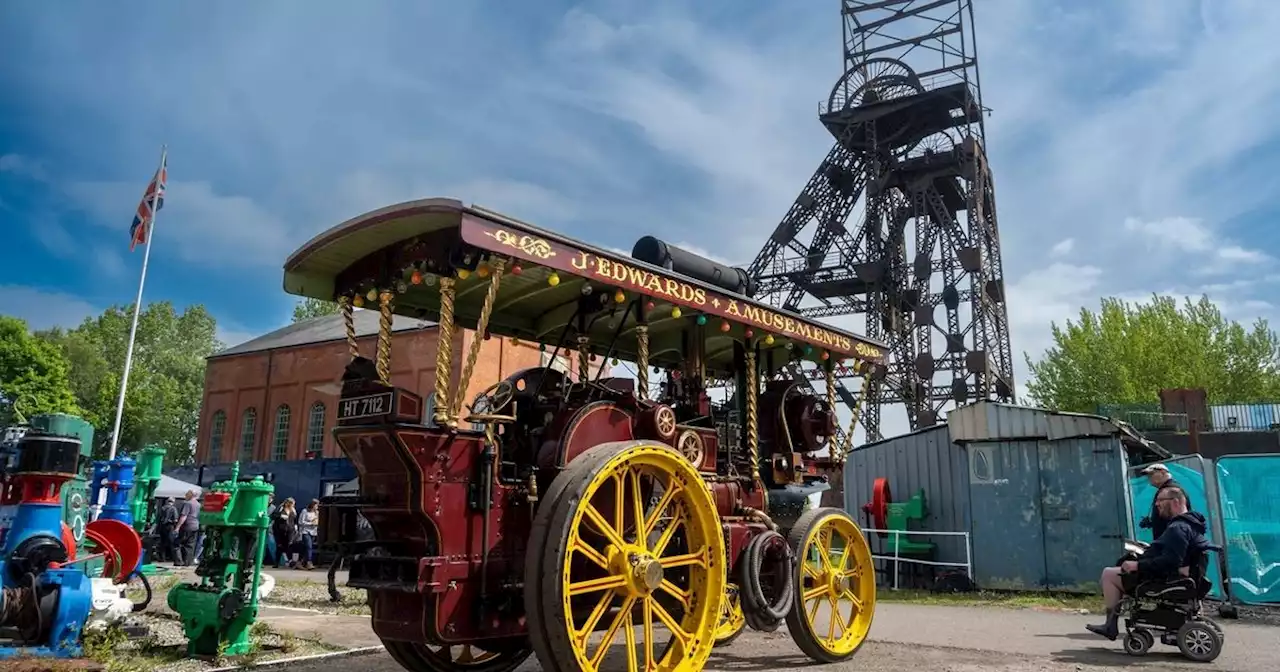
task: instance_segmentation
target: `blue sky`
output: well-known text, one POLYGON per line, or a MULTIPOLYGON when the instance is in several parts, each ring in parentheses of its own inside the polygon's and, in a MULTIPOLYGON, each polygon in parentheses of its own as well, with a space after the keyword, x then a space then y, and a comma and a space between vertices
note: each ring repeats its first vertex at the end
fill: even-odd
MULTIPOLYGON (((0 221, 9 253, 0 269, 0 313, 17 314, 40 326, 71 324, 109 304, 132 301, 142 252, 128 252, 128 225, 164 142, 170 146, 170 195, 160 218, 146 299, 205 304, 218 317, 225 341, 236 342, 286 323, 293 301, 280 291, 281 261, 299 243, 346 218, 393 202, 443 194, 477 202, 604 245, 628 249, 636 238, 651 233, 738 263, 748 263, 831 145, 815 111, 842 71, 837 1, 443 2, 102 3, 65 1, 0 4, 0 91, 0 221)), ((1280 244, 1274 195, 1280 176, 1280 3, 1264 0, 976 1, 979 54, 988 118, 987 142, 995 175, 1015 353, 1041 351, 1048 342, 1048 325, 1107 295, 1211 294, 1233 318, 1274 318, 1280 244)))

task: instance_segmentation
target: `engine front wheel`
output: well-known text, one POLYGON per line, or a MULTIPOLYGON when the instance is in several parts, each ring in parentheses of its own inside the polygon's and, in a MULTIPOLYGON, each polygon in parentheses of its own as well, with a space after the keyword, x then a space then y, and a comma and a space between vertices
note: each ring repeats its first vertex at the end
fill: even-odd
POLYGON ((802 515, 790 532, 789 541, 795 555, 795 598, 786 619, 788 629, 799 648, 812 659, 828 664, 851 658, 865 641, 873 620, 876 598, 875 575, 869 546, 861 529, 843 510, 827 507, 809 511, 802 515))
POLYGON ((530 637, 542 667, 550 672, 597 672, 607 665, 611 669, 695 672, 703 668, 716 641, 725 589, 725 543, 712 496, 695 467, 671 448, 644 440, 603 444, 580 454, 555 480, 536 517, 528 548, 524 603, 528 605, 530 637))
POLYGON ((727 584, 725 596, 722 602, 720 620, 716 630, 714 646, 719 647, 726 646, 738 638, 744 630, 746 625, 745 615, 742 608, 740 595, 738 586, 734 584, 727 584))

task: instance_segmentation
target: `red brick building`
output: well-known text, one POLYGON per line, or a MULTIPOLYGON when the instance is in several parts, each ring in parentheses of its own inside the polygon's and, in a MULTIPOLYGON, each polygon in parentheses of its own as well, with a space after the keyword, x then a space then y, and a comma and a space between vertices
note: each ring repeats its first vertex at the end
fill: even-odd
MULTIPOLYGON (((330 434, 336 417, 338 382, 349 358, 342 317, 334 315, 299 322, 208 357, 195 460, 200 464, 231 462, 297 460, 312 456, 337 457, 343 455, 330 434)), ((397 316, 393 323, 391 383, 427 397, 427 417, 433 412, 437 332, 434 323, 397 316)), ((549 358, 534 344, 517 343, 496 337, 482 342, 480 354, 464 400, 469 402, 488 386, 518 370, 546 364, 549 358)), ((358 309, 354 314, 360 352, 370 358, 374 357, 379 314, 358 309)), ((476 334, 461 329, 455 334, 452 380, 458 382, 464 357, 476 334)), ((561 356, 556 367, 570 369, 561 356)))

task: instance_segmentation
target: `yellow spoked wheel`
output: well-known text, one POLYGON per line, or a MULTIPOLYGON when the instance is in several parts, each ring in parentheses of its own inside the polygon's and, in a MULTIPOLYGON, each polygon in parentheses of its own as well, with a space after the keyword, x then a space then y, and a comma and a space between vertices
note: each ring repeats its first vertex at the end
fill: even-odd
POLYGON ((725 587, 723 534, 711 494, 693 465, 671 448, 648 441, 604 443, 579 456, 555 479, 535 518, 526 565, 525 597, 531 641, 543 668, 551 672, 599 671, 609 658, 608 667, 638 672, 692 672, 702 669, 715 642, 725 587))
POLYGON ((842 509, 821 508, 804 513, 792 529, 789 540, 796 557, 796 596, 786 620, 788 629, 796 643, 806 655, 820 662, 837 662, 851 657, 865 641, 874 616, 876 594, 875 575, 869 547, 860 527, 842 509))
POLYGON ((436 646, 409 642, 383 641, 389 655, 404 668, 413 672, 510 672, 520 666, 533 652, 527 644, 523 642, 494 651, 487 650, 478 645, 436 646))
POLYGON ((734 584, 726 584, 726 591, 721 604, 720 618, 715 635, 715 646, 718 647, 727 645, 737 639, 745 629, 746 622, 741 603, 738 586, 734 584))

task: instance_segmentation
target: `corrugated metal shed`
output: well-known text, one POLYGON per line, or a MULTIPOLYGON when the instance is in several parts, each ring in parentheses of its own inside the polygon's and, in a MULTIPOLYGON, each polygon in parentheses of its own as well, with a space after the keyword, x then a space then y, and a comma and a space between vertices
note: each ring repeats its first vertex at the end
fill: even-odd
MULTIPOLYGON (((946 425, 940 425, 860 447, 849 454, 844 472, 845 501, 847 510, 866 527, 872 526, 860 508, 872 499, 873 484, 877 478, 888 478, 894 501, 904 501, 920 489, 925 489, 928 514, 925 520, 914 525, 912 529, 963 532, 971 530, 968 501, 969 494, 968 463, 965 448, 951 444, 946 425)), ((905 538, 911 541, 932 541, 938 545, 938 562, 962 562, 966 559, 963 537, 943 536, 928 538, 916 534, 905 538)), ((872 553, 883 554, 883 541, 872 536, 872 553)))
POLYGON ((952 441, 959 443, 974 441, 994 441, 1024 439, 1040 439, 1057 440, 1077 437, 1110 436, 1118 433, 1118 429, 1113 422, 1100 416, 1074 413, 1053 412, 1041 409, 984 401, 961 407, 947 414, 946 420, 952 441))
MULTIPOLYGON (((849 454, 844 477, 846 508, 867 525, 861 506, 871 500, 875 479, 886 478, 894 501, 904 501, 923 487, 929 509, 925 520, 911 523, 911 530, 970 533, 972 542, 973 579, 983 589, 1096 591, 1098 570, 1119 556, 1129 517, 1124 488, 1125 455, 1118 425, 1098 416, 1063 413, 983 401, 951 412, 945 424, 857 448, 849 454)), ((912 535, 909 540, 934 542, 938 549, 935 561, 964 562, 964 538, 912 535)), ((880 540, 873 539, 873 552, 879 553, 880 540)))

